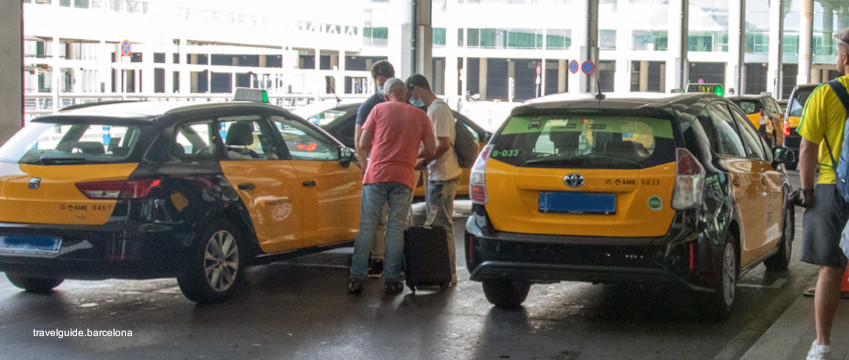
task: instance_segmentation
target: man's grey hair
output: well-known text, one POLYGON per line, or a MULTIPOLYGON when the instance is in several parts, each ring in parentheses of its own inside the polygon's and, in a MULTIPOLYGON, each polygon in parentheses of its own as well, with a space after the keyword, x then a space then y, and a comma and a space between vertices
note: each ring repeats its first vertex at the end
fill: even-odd
POLYGON ((403 80, 394 77, 387 80, 384 84, 383 91, 384 89, 384 94, 392 94, 398 99, 402 101, 406 100, 406 86, 403 80))

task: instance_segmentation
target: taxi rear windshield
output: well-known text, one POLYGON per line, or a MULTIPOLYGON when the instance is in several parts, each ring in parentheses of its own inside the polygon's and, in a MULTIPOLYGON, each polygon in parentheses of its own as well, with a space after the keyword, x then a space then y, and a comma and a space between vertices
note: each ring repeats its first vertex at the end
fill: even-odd
POLYGON ((52 165, 75 164, 110 163, 124 162, 137 144, 141 131, 137 126, 106 124, 67 124, 34 122, 29 124, 13 136, 0 150, 0 161, 15 162, 26 164, 52 165))
POLYGON ((815 89, 816 88, 810 87, 812 88, 800 88, 795 91, 792 98, 790 99, 788 108, 789 116, 801 116, 806 102, 808 98, 815 89))
POLYGON ((567 115, 523 116, 512 117, 508 120, 498 137, 493 141, 494 148, 489 157, 515 166, 553 168, 640 169, 675 161, 675 144, 671 120, 658 118, 591 114, 571 114, 567 115))

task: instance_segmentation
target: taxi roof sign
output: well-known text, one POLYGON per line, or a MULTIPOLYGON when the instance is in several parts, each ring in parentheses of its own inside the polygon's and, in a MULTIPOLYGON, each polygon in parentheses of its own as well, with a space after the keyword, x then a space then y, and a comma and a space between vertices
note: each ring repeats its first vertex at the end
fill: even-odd
POLYGON ((724 89, 722 84, 718 83, 689 83, 685 92, 690 93, 712 93, 718 96, 724 96, 724 89))
POLYGON ((269 99, 266 89, 261 89, 239 87, 235 89, 234 100, 239 101, 249 101, 254 102, 269 103, 269 99))

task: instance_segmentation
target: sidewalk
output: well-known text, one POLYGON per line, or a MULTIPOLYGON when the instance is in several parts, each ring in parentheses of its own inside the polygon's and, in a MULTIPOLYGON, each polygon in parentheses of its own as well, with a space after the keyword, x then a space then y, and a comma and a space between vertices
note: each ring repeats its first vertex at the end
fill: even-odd
MULTIPOLYGON (((813 316, 814 306, 814 297, 800 296, 773 324, 744 355, 740 360, 804 360, 816 336, 815 321, 813 316)), ((833 360, 849 360, 849 299, 842 299, 838 308, 831 334, 832 346, 831 354, 833 360)), ((814 287, 815 276, 809 287, 814 287)))

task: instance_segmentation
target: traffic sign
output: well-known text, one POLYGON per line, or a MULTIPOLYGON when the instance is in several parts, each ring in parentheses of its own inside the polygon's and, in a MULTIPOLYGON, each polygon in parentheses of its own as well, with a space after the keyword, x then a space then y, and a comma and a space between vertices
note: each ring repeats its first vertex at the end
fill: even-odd
POLYGON ((128 40, 124 40, 121 44, 121 55, 124 56, 130 56, 132 55, 131 46, 131 42, 128 40))
POLYGON ((537 65, 536 68, 536 75, 539 76, 541 75, 541 66, 537 65))
POLYGON ((595 66, 593 62, 589 60, 587 60, 582 63, 581 68, 582 72, 583 72, 588 75, 592 74, 595 70, 595 66))
POLYGON ((572 74, 577 73, 579 68, 579 64, 577 60, 571 60, 569 65, 569 69, 572 74))

